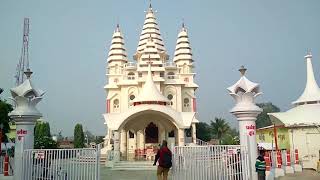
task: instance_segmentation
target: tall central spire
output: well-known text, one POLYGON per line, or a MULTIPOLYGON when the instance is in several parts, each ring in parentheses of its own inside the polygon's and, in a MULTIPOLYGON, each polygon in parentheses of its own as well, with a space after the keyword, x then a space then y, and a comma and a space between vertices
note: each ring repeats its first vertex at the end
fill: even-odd
POLYGON ((302 103, 305 103, 315 101, 319 101, 320 103, 320 90, 315 78, 312 63, 312 56, 310 52, 305 56, 307 67, 307 80, 305 89, 303 93, 298 99, 299 100, 294 101, 293 104, 298 105, 302 103))
POLYGON ((153 40, 154 40, 156 45, 156 50, 157 48, 158 52, 165 52, 166 50, 164 46, 164 43, 162 39, 157 21, 150 1, 150 4, 148 10, 146 11, 146 15, 142 31, 140 37, 137 49, 137 53, 144 51, 144 50, 146 47, 147 42, 150 37, 151 36, 153 40))

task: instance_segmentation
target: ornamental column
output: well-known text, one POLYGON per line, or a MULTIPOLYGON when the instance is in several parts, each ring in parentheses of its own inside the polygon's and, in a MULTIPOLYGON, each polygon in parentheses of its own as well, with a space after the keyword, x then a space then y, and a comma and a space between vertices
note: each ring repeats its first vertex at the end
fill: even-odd
POLYGON ((184 129, 178 129, 178 146, 184 146, 185 144, 185 136, 184 129))
POLYGON ((229 93, 236 101, 236 105, 231 109, 230 113, 236 116, 239 123, 239 127, 240 145, 245 147, 248 151, 249 157, 250 174, 253 179, 257 179, 257 174, 255 170, 255 161, 258 155, 257 151, 256 134, 256 118, 262 111, 255 103, 255 98, 261 94, 259 84, 249 81, 245 76, 246 69, 242 65, 239 70, 241 74, 240 80, 233 85, 227 89, 229 93))
POLYGON ((192 123, 192 143, 196 144, 196 124, 194 123, 192 123))
POLYGON ((23 179, 22 176, 22 163, 23 151, 27 149, 34 149, 34 129, 37 118, 38 120, 42 115, 36 108, 36 106, 41 100, 43 96, 44 92, 40 90, 35 88, 31 82, 31 76, 32 72, 28 68, 25 74, 27 78, 23 83, 16 87, 11 89, 12 100, 14 101, 15 107, 13 111, 9 115, 16 124, 16 128, 15 151, 15 155, 14 162, 15 166, 14 179, 19 180, 23 179))
POLYGON ((119 135, 119 131, 117 130, 115 131, 114 132, 114 159, 113 157, 114 162, 116 162, 120 161, 120 146, 119 135))

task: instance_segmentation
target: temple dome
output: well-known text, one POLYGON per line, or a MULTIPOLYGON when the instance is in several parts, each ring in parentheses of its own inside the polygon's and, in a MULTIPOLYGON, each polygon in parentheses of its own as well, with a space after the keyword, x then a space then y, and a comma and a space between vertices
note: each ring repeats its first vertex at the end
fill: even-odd
POLYGON ((151 65, 149 64, 147 77, 141 93, 138 96, 133 102, 134 105, 145 104, 154 104, 165 105, 170 102, 167 98, 163 96, 156 86, 153 80, 151 70, 151 65))

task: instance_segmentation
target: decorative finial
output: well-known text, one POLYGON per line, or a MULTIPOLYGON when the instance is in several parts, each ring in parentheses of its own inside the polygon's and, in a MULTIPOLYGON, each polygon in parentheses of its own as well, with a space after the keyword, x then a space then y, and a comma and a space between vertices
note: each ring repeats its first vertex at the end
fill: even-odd
POLYGON ((120 29, 119 23, 117 23, 116 28, 118 32, 120 29))
POLYGON ((26 75, 27 79, 31 79, 30 78, 33 72, 28 68, 27 69, 24 73, 26 75))
POLYGON ((311 49, 307 49, 307 56, 306 54, 305 58, 312 58, 312 56, 311 49))
POLYGON ((242 76, 244 76, 247 69, 242 65, 239 70, 242 76))
POLYGON ((182 28, 185 28, 184 18, 182 18, 182 28))

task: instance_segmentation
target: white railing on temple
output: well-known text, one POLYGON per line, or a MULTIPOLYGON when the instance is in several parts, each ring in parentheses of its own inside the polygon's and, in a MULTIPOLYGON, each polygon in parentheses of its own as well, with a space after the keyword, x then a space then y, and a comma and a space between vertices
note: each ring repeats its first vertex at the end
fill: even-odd
POLYGON ((219 145, 215 146, 177 146, 174 148, 173 163, 172 171, 173 180, 215 180, 213 179, 222 180, 250 180, 249 171, 249 163, 248 154, 244 147, 232 145, 227 145, 225 146, 219 145))
POLYGON ((200 146, 206 146, 210 145, 210 144, 200 139, 196 139, 196 144, 200 146))
POLYGON ((136 68, 137 64, 133 62, 129 62, 125 64, 125 67, 128 68, 136 68))
POLYGON ((45 180, 49 179, 62 180, 76 180, 80 179, 91 180, 100 180, 100 145, 98 145, 96 149, 91 148, 77 149, 32 149, 24 150, 23 155, 23 172, 22 176, 24 180, 31 180, 38 179, 45 180))
POLYGON ((164 67, 176 67, 176 64, 173 62, 166 62, 168 63, 164 63, 164 67))

